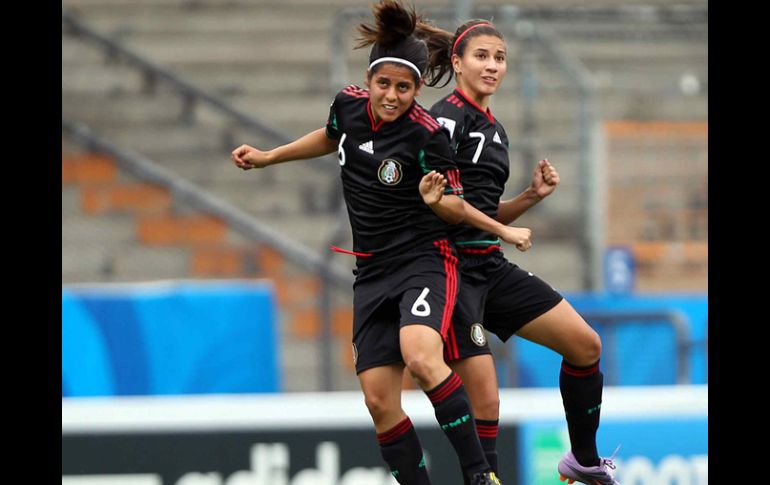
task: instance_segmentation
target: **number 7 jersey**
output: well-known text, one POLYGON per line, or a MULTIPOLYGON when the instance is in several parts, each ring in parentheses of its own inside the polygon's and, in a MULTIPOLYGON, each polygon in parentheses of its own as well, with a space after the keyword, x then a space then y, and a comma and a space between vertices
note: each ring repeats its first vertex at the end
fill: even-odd
MULTIPOLYGON (((496 121, 489 109, 485 111, 457 88, 451 94, 443 98, 432 106, 431 112, 437 120, 449 133, 455 162, 460 171, 465 200, 479 210, 492 218, 496 217, 499 202, 509 175, 508 138, 502 125, 496 121)), ((460 253, 484 253, 500 248, 500 241, 497 236, 465 224, 449 226, 449 231, 460 253)))

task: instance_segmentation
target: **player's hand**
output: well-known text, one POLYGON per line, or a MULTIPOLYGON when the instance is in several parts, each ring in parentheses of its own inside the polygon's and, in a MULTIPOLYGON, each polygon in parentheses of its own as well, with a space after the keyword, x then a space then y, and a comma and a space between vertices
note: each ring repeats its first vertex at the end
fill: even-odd
POLYGON ((544 159, 539 161, 534 170, 530 186, 530 190, 534 192, 540 199, 544 198, 553 193, 560 181, 559 175, 556 169, 547 159, 544 159))
POLYGON ((443 175, 435 171, 431 171, 422 178, 419 185, 419 190, 424 202, 428 205, 432 205, 438 203, 442 198, 446 184, 446 180, 443 175))
POLYGON ((231 158, 236 166, 244 170, 248 170, 252 168, 263 168, 269 165, 270 161, 266 152, 261 151, 251 146, 244 144, 232 151, 231 158))
POLYGON ((507 243, 512 244, 519 250, 523 252, 531 248, 532 244, 531 239, 531 230, 528 228, 522 228, 507 226, 504 229, 502 234, 500 234, 500 238, 507 243))

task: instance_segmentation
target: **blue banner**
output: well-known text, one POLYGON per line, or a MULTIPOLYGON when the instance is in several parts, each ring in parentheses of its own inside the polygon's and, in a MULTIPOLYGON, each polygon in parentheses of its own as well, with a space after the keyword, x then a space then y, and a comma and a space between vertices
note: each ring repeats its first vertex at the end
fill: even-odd
MULTIPOLYGON (((689 333, 689 339, 684 344, 684 348, 678 347, 676 331, 664 320, 657 321, 643 320, 612 326, 589 322, 601 337, 603 345, 601 368, 605 375, 605 385, 666 385, 677 384, 679 355, 685 353, 688 380, 682 384, 704 384, 708 382, 707 373, 708 296, 704 294, 640 294, 622 295, 585 293, 564 295, 568 302, 580 313, 595 311, 646 312, 676 312, 681 315, 689 333)), ((559 371, 562 356, 547 348, 516 337, 509 340, 518 368, 516 382, 519 387, 558 387, 559 371)), ((498 374, 505 376, 505 369, 498 369, 498 374)))
MULTIPOLYGON (((669 418, 603 419, 597 435, 597 446, 600 456, 609 458, 617 446, 621 445, 614 462, 617 468, 612 472, 617 480, 624 485, 708 485, 708 417, 703 417, 669 418)), ((527 422, 521 426, 520 439, 520 485, 549 485, 560 483, 557 468, 558 462, 569 448, 569 438, 566 423, 562 421, 527 422)))
POLYGON ((62 396, 104 396, 271 392, 280 391, 278 340, 275 328, 276 315, 272 285, 261 282, 179 282, 69 288, 62 289, 62 396))

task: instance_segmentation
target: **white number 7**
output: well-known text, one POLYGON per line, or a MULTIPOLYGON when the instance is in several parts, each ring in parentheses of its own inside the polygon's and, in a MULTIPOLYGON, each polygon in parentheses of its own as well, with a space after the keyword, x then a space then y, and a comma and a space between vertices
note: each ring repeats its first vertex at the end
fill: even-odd
POLYGON ((480 132, 470 132, 469 135, 472 138, 480 138, 479 142, 472 160, 472 163, 476 164, 479 158, 485 142, 485 135, 480 132))

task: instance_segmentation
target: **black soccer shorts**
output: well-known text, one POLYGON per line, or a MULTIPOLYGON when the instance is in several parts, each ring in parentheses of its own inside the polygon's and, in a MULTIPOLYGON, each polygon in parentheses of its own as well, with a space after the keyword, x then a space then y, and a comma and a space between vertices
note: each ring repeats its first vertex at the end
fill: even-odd
POLYGON ((459 272, 457 268, 457 254, 452 246, 445 240, 441 240, 420 251, 404 254, 358 268, 354 289, 353 356, 357 374, 369 368, 403 362, 401 353, 399 332, 401 327, 414 324, 429 326, 446 338, 452 325, 452 315, 459 285, 459 272))
POLYGON ((492 332, 505 342, 523 326, 556 306, 564 297, 544 281, 531 273, 506 260, 500 252, 491 255, 475 256, 463 256, 460 263, 461 275, 461 287, 453 318, 453 329, 450 333, 447 345, 446 360, 451 361, 473 356, 491 353, 484 331, 492 332))

